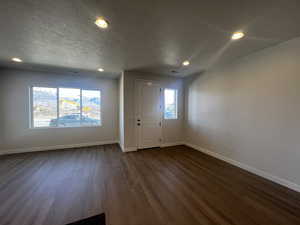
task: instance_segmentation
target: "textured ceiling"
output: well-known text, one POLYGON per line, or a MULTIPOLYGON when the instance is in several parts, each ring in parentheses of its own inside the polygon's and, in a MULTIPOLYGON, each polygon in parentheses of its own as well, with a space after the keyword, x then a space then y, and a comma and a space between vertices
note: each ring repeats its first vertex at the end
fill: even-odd
POLYGON ((300 0, 198 0, 192 1, 160 0, 34 0, 7 0, 0 3, 0 62, 1 66, 28 68, 41 70, 75 72, 97 74, 96 69, 100 67, 104 68, 106 72, 102 76, 115 77, 123 70, 132 70, 153 72, 169 75, 185 76, 195 72, 208 69, 216 64, 228 62, 258 50, 295 37, 300 36, 300 0), (94 20, 101 15, 111 23, 108 30, 101 30, 94 25, 94 20), (230 41, 231 33, 238 30, 244 30, 246 37, 237 41, 230 41), (20 57, 26 62, 22 65, 8 61, 13 57, 20 57), (180 64, 187 59, 191 61, 191 65, 184 69, 180 64), (178 73, 170 72, 175 69, 178 73))

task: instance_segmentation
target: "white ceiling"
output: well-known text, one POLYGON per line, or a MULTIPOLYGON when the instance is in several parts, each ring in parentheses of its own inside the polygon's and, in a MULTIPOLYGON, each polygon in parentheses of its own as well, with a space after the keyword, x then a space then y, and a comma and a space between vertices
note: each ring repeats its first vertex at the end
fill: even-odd
POLYGON ((5 67, 16 67, 52 71, 60 71, 91 74, 101 74, 95 70, 100 67, 104 68, 106 72, 101 76, 115 77, 123 70, 132 70, 153 72, 168 75, 186 76, 198 71, 206 70, 215 65, 228 62, 256 51, 290 39, 300 35, 300 0, 196 0, 192 1, 162 0, 21 0, 7 0, 0 3, 0 64, 5 67), (104 16, 110 23, 109 29, 101 30, 93 24, 98 16, 104 16), (237 41, 230 41, 231 34, 238 30, 244 30, 246 37, 237 41), (23 65, 10 62, 11 57, 21 57, 24 61, 23 65), (181 62, 189 59, 191 63, 190 67, 182 68, 181 62))

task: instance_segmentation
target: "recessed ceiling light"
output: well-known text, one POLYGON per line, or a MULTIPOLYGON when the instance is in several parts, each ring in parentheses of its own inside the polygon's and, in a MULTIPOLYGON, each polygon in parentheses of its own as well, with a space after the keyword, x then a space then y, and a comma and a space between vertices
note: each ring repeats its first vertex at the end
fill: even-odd
POLYGON ((235 32, 234 34, 233 32, 232 38, 231 36, 232 40, 236 40, 240 39, 244 37, 244 33, 242 32, 235 32))
POLYGON ((104 72, 104 69, 103 68, 99 68, 98 71, 100 72, 104 72))
POLYGON ((15 57, 11 59, 12 61, 17 62, 24 62, 19 58, 15 58, 15 57))
POLYGON ((186 60, 186 62, 185 60, 182 64, 183 66, 187 66, 191 63, 190 62, 186 60))
POLYGON ((104 18, 100 17, 95 21, 95 24, 100 28, 104 29, 108 28, 108 23, 104 18))

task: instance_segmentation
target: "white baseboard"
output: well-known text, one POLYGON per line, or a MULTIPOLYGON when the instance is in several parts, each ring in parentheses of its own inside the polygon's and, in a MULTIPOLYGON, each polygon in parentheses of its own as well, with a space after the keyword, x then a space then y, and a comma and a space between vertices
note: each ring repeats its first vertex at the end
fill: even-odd
POLYGON ((172 142, 168 143, 163 143, 162 142, 161 147, 169 147, 174 146, 183 145, 183 142, 172 142))
POLYGON ((121 147, 122 152, 131 152, 139 150, 136 148, 138 147, 123 147, 125 146, 121 144, 119 140, 118 142, 120 149, 121 147))
POLYGON ((139 150, 136 148, 138 147, 126 147, 126 149, 125 147, 123 151, 126 152, 131 152, 139 150))
POLYGON ((233 165, 241 168, 257 175, 267 179, 284 186, 298 192, 300 192, 300 185, 297 184, 282 178, 280 178, 269 173, 255 168, 245 164, 229 158, 212 151, 209 150, 193 144, 187 143, 185 143, 185 145, 192 148, 211 156, 224 161, 233 165))
POLYGON ((3 151, 0 151, 0 155, 13 154, 30 152, 45 151, 63 149, 73 148, 84 147, 93 146, 109 144, 114 144, 119 142, 117 141, 99 141, 97 142, 82 143, 74 144, 61 145, 49 146, 43 146, 39 147, 25 148, 11 149, 3 151))
MULTIPOLYGON (((131 152, 138 151, 138 148, 136 147, 126 147, 122 146, 119 142, 120 148, 121 148, 123 152, 131 152)), ((165 143, 161 144, 160 148, 161 147, 170 147, 172 146, 183 145, 183 142, 174 142, 172 143, 165 143)))
POLYGON ((123 145, 122 145, 120 141, 117 142, 122 151, 123 153, 124 151, 125 150, 123 145))

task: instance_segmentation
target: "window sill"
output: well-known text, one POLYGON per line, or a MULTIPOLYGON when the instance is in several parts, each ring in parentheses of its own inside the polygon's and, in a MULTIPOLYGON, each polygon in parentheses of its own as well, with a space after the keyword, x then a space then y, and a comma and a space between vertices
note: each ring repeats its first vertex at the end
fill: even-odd
POLYGON ((101 125, 97 125, 93 126, 78 126, 70 127, 72 126, 62 127, 30 127, 29 129, 35 130, 48 129, 57 129, 72 128, 99 128, 103 126, 101 125))

